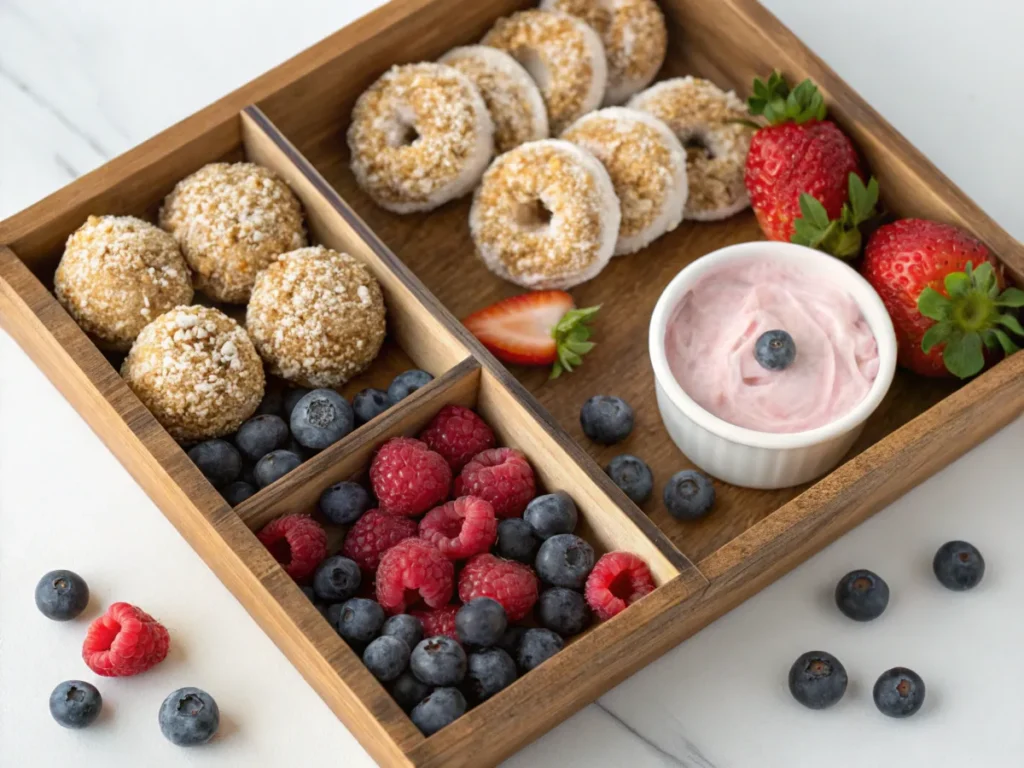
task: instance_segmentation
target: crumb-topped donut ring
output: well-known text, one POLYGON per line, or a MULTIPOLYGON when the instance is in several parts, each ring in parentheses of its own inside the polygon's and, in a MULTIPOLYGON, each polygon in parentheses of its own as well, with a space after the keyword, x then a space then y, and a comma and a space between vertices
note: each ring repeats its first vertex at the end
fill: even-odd
POLYGON ((622 215, 615 255, 622 255, 634 253, 678 226, 682 220, 688 192, 685 150, 671 130, 661 121, 646 113, 620 107, 610 107, 584 116, 563 133, 562 138, 584 148, 602 162, 609 174, 620 202, 622 215))
POLYGON ((502 154, 526 142, 549 138, 549 128, 546 107, 539 89, 527 71, 514 59, 505 52, 489 46, 478 45, 455 48, 444 55, 439 62, 456 68, 472 80, 484 98, 494 124, 495 153, 502 154))
POLYGON ((493 154, 493 123, 484 100, 472 81, 458 70, 443 64, 420 63, 394 66, 360 96, 354 109, 348 135, 352 168, 358 183, 382 208, 401 214, 429 211, 470 192, 479 180, 493 154))
POLYGON ((474 200, 470 216, 470 227, 478 254, 488 268, 499 277, 530 289, 566 289, 592 279, 607 265, 615 248, 621 216, 619 202, 610 178, 602 163, 585 150, 569 142, 558 140, 544 140, 523 145, 497 158, 485 174, 474 200))
POLYGON ((537 84, 544 98, 551 131, 555 135, 581 116, 600 106, 607 85, 607 64, 603 45, 597 33, 585 23, 570 15, 537 10, 527 10, 499 20, 483 39, 482 44, 506 51, 526 69, 537 84))
POLYGON ((605 47, 608 71, 608 82, 603 104, 608 105, 619 105, 652 82, 663 64, 667 52, 668 36, 665 17, 654 0, 543 0, 540 7, 544 10, 565 12, 581 19, 597 31, 605 47))
POLYGON ((629 107, 650 113, 667 124, 688 150, 689 195, 685 215, 688 220, 709 221, 724 219, 746 208, 750 203, 744 180, 746 159, 754 129, 733 121, 749 119, 745 106, 733 92, 725 92, 709 81, 692 77, 684 77, 663 81, 640 93, 629 102, 629 107))

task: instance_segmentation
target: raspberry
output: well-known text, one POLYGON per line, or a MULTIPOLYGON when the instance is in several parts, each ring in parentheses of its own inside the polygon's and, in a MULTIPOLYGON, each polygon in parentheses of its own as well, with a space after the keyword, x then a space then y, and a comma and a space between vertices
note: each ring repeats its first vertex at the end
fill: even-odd
POLYGON ((436 545, 440 551, 452 560, 461 560, 480 553, 487 552, 494 543, 497 535, 497 521, 492 506, 484 500, 468 495, 433 509, 419 523, 419 537, 436 545))
POLYGON ((258 533, 257 537, 294 580, 301 580, 312 574, 316 567, 327 555, 327 537, 324 528, 308 515, 294 514, 279 518, 269 523, 258 533))
POLYGON ((459 641, 455 626, 455 617, 461 605, 447 605, 435 610, 427 611, 423 610, 411 612, 411 615, 420 620, 423 626, 425 638, 443 635, 459 641))
POLYGON ((463 569, 459 581, 459 598, 464 603, 469 603, 473 599, 479 597, 490 597, 502 605, 510 622, 519 621, 529 613, 538 598, 538 581, 534 572, 529 566, 516 562, 499 558, 489 554, 480 554, 469 560, 463 569))
POLYGON ((445 405, 418 437, 435 451, 444 457, 453 471, 458 472, 477 454, 494 447, 496 438, 489 426, 472 410, 456 405, 445 405))
POLYGON ((377 599, 386 612, 393 615, 404 612, 421 601, 431 608, 438 608, 447 604, 452 597, 454 586, 454 565, 435 545, 421 539, 411 538, 403 541, 386 551, 380 561, 376 579, 377 599))
POLYGON ((535 493, 535 484, 533 470, 521 452, 510 448, 498 448, 485 451, 475 456, 464 468, 455 482, 455 496, 473 495, 491 503, 498 518, 520 517, 535 493))
POLYGON ((381 447, 371 463, 370 476, 372 486, 381 510, 389 514, 405 516, 418 516, 447 499, 451 483, 451 470, 442 456, 429 449, 426 444, 418 440, 403 437, 390 440, 381 447))
POLYGON ((162 661, 167 656, 170 640, 166 628, 142 610, 127 603, 119 602, 111 605, 106 612, 89 626, 82 648, 83 661, 96 674, 107 677, 131 676, 144 672, 162 661))
POLYGON ((356 562, 363 571, 370 573, 377 571, 382 555, 393 546, 403 540, 417 535, 417 523, 410 519, 386 514, 378 510, 370 510, 354 523, 347 533, 342 550, 342 554, 356 562))
POLYGON ((585 596, 590 607, 601 620, 610 619, 655 589, 655 584, 647 564, 636 555, 626 552, 611 552, 602 556, 595 565, 586 581, 585 596))

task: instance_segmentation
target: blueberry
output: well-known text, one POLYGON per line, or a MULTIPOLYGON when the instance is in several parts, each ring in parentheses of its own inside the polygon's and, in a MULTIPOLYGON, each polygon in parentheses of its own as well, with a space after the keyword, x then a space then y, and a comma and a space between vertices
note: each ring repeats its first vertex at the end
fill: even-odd
POLYGON ((771 371, 780 371, 789 367, 795 359, 797 352, 795 343, 791 335, 783 330, 769 330, 760 336, 755 343, 754 354, 756 360, 764 368, 771 371))
POLYGON ((522 639, 528 628, 521 626, 510 626, 494 646, 508 652, 513 658, 517 658, 522 639))
POLYGON ((389 409, 393 404, 387 392, 374 388, 367 388, 356 394, 352 402, 356 426, 360 426, 372 420, 389 409))
POLYGON ((357 521, 372 505, 372 500, 369 494, 363 486, 355 482, 345 481, 331 486, 324 491, 319 500, 319 512, 332 523, 340 525, 350 525, 357 521))
POLYGON ((284 392, 279 385, 272 385, 268 384, 265 390, 264 397, 257 409, 256 413, 262 415, 264 414, 280 416, 283 410, 284 404, 284 392))
POLYGON ((798 702, 811 709, 824 709, 837 703, 845 693, 848 681, 847 673, 841 662, 829 653, 818 651, 811 651, 800 656, 791 667, 789 674, 789 687, 793 696, 798 702))
POLYGON ((868 570, 860 569, 846 574, 838 583, 835 590, 835 600, 838 608, 846 616, 857 621, 869 621, 878 617, 885 611, 889 600, 889 588, 886 582, 880 577, 868 570))
POLYGON ((479 597, 471 600, 456 612, 455 623, 456 631, 461 641, 469 646, 490 647, 497 643, 507 628, 508 623, 504 608, 496 600, 486 597, 479 597))
POLYGON ((354 561, 340 555, 335 555, 324 560, 316 569, 313 580, 313 589, 317 597, 328 602, 339 602, 347 600, 353 596, 360 586, 361 576, 359 567, 354 561))
POLYGON ((390 685, 390 692, 392 696, 405 712, 409 712, 432 692, 432 687, 420 681, 410 672, 405 671, 390 685))
POLYGON ((258 483, 255 476, 255 465, 249 464, 245 464, 240 477, 240 481, 245 483, 255 488, 258 488, 258 483))
POLYGON ((397 403, 410 395, 430 382, 434 378, 430 374, 422 370, 413 369, 399 374, 390 384, 387 391, 388 397, 392 404, 397 403))
POLYGON ((537 605, 536 615, 540 624, 564 637, 572 636, 581 633, 590 623, 590 614, 583 595, 578 592, 562 587, 554 587, 544 591, 540 596, 537 605))
POLYGON ((468 707, 462 692, 454 688, 444 687, 437 688, 418 704, 413 709, 410 716, 414 724, 420 729, 423 734, 428 736, 440 730, 463 715, 468 707))
POLYGON ((478 702, 484 701, 512 684, 517 679, 517 671, 515 663, 510 655, 506 651, 496 648, 492 648, 470 654, 467 663, 467 687, 473 699, 478 702))
POLYGON ((576 526, 578 519, 577 509, 571 497, 562 490, 554 493, 538 496, 529 503, 522 518, 530 525, 537 538, 544 540, 558 534, 572 533, 576 526))
POLYGON ((399 614, 386 619, 381 629, 382 635, 395 637, 404 641, 410 649, 414 648, 423 638, 424 633, 422 624, 419 619, 407 614, 399 614))
POLYGON ((187 747, 204 744, 212 739, 219 727, 219 709, 213 698, 206 692, 194 687, 186 687, 174 691, 163 702, 160 708, 158 718, 160 727, 165 737, 175 745, 187 747))
POLYGON ((564 641, 559 635, 548 629, 533 628, 526 631, 523 635, 518 653, 518 664, 521 670, 527 672, 532 670, 557 653, 564 647, 564 641))
POLYGON ((411 652, 408 646, 404 641, 392 636, 385 635, 375 638, 366 648, 362 657, 364 664, 374 675, 379 681, 386 682, 394 680, 404 671, 408 664, 411 652))
POLYGON ((716 494, 712 481, 707 475, 695 470, 683 470, 672 476, 663 490, 663 501, 670 514, 678 520, 690 521, 702 518, 710 512, 715 502, 716 494))
POLYGON ((580 423, 585 436, 596 442, 609 445, 623 441, 632 431, 634 423, 634 413, 630 405, 619 397, 600 395, 592 397, 584 403, 580 413, 580 423))
POLYGON ((257 464, 254 471, 254 476, 260 489, 266 487, 277 481, 302 464, 302 458, 294 452, 282 449, 271 452, 262 458, 257 464))
POLYGON ((264 414, 256 416, 243 423, 236 434, 234 442, 238 450, 245 459, 252 462, 256 462, 272 451, 287 446, 290 436, 288 426, 280 416, 264 414))
POLYGON ((586 541, 572 534, 559 534, 544 541, 540 547, 535 562, 535 569, 540 578, 551 585, 577 589, 583 588, 588 575, 594 566, 595 558, 594 550, 586 541))
POLYGON ((331 605, 327 612, 327 618, 342 638, 352 644, 359 645, 368 643, 376 637, 384 622, 385 616, 383 609, 379 604, 372 600, 364 598, 352 598, 343 603, 331 605))
POLYGON ((102 708, 102 698, 97 688, 87 682, 73 680, 60 683, 52 692, 49 699, 49 710, 55 721, 65 728, 76 729, 85 728, 94 722, 99 715, 102 708))
POLYGON ((653 488, 653 476, 649 467, 645 462, 633 455, 623 454, 613 458, 606 467, 606 472, 617 486, 636 504, 642 504, 650 498, 653 488))
POLYGON ((933 570, 940 583, 949 590, 964 591, 974 588, 982 580, 985 570, 985 562, 980 552, 971 544, 961 541, 950 541, 938 549, 933 561, 933 570))
POLYGON ((354 414, 348 402, 336 391, 328 389, 318 389, 307 394, 297 403, 290 417, 290 425, 293 436, 303 447, 314 450, 321 450, 339 441, 354 429, 354 414))
POLYGON ((465 675, 467 662, 465 653, 459 643, 449 637, 442 635, 422 640, 411 653, 410 669, 422 682, 437 686, 445 686, 456 685, 462 681, 465 675))
POLYGON ((74 572, 67 570, 55 570, 45 574, 37 584, 35 591, 35 602, 37 607, 46 617, 56 621, 66 621, 76 618, 85 610, 89 601, 89 590, 85 581, 74 572))
POLYGON ((499 521, 495 549, 499 556, 528 564, 533 564, 539 543, 533 533, 532 527, 524 520, 520 518, 510 518, 499 521))
POLYGON ((224 440, 214 439, 197 444, 188 451, 188 456, 215 488, 220 488, 238 479, 242 471, 242 459, 235 447, 224 440))
POLYGON ((237 506, 249 498, 256 494, 257 490, 254 486, 246 482, 240 480, 232 483, 225 487, 222 492, 224 498, 232 507, 237 506))
POLYGON ((873 698, 878 710, 889 717, 900 718, 909 717, 917 712, 924 703, 926 688, 924 681, 918 674, 908 668, 896 667, 885 672, 879 677, 873 688, 873 698))
POLYGON ((289 422, 294 409, 297 404, 310 390, 303 388, 293 388, 283 394, 282 412, 281 414, 285 421, 289 422))

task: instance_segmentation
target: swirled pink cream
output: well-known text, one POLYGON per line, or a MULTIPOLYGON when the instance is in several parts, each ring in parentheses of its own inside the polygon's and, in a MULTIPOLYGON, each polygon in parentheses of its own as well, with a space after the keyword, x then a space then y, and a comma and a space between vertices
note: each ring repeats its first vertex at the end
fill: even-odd
POLYGON ((793 267, 769 260, 759 260, 725 265, 697 280, 670 316, 665 343, 669 368, 685 392, 708 412, 735 425, 763 432, 790 433, 819 428, 847 414, 865 398, 880 368, 876 340, 854 299, 843 289, 818 276, 805 275, 793 267), (764 369, 755 358, 754 349, 757 339, 768 330, 785 329, 793 338, 797 349, 795 361, 781 372, 764 369))

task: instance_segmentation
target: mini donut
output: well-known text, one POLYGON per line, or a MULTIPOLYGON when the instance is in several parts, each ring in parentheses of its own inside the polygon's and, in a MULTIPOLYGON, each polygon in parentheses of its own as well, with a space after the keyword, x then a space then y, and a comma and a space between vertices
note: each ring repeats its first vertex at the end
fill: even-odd
POLYGON ((634 253, 678 226, 683 218, 688 191, 685 149, 669 128, 661 121, 646 113, 620 107, 609 107, 584 116, 563 133, 562 138, 584 148, 602 162, 609 174, 621 205, 622 218, 614 256, 634 253))
POLYGON ((520 63, 537 83, 545 101, 551 131, 555 135, 584 114, 597 108, 601 103, 607 85, 607 64, 603 45, 597 33, 585 23, 570 15, 537 10, 527 10, 499 20, 482 41, 483 45, 500 49, 508 53, 520 63))
POLYGON ((605 47, 608 71, 608 83, 603 104, 608 105, 619 105, 652 82, 663 64, 667 51, 668 35, 665 17, 654 0, 543 0, 540 7, 544 10, 564 12, 581 19, 597 31, 605 47))
POLYGON ((686 147, 688 156, 689 196, 684 218, 702 221, 712 221, 726 218, 746 208, 750 203, 744 180, 746 159, 754 129, 746 125, 732 121, 749 119, 744 105, 734 92, 725 92, 709 81, 692 77, 665 80, 636 95, 629 103, 628 107, 647 112, 664 121, 686 147))
POLYGON ((620 205, 610 177, 601 162, 585 150, 569 142, 558 140, 543 140, 525 144, 497 158, 485 174, 475 196, 470 216, 470 227, 478 255, 489 269, 500 277, 529 289, 566 289, 592 279, 606 266, 614 251, 621 219, 620 205))
POLYGON ((442 57, 438 62, 454 67, 470 78, 483 96, 494 124, 495 153, 502 154, 526 142, 544 139, 550 135, 546 107, 539 89, 527 71, 513 58, 503 51, 487 46, 478 45, 454 48, 442 57))
POLYGON ((429 211, 470 192, 479 180, 493 154, 493 123, 482 96, 469 78, 456 69, 442 64, 420 63, 394 66, 360 96, 354 109, 348 135, 352 169, 359 184, 382 208, 401 214, 429 211))

